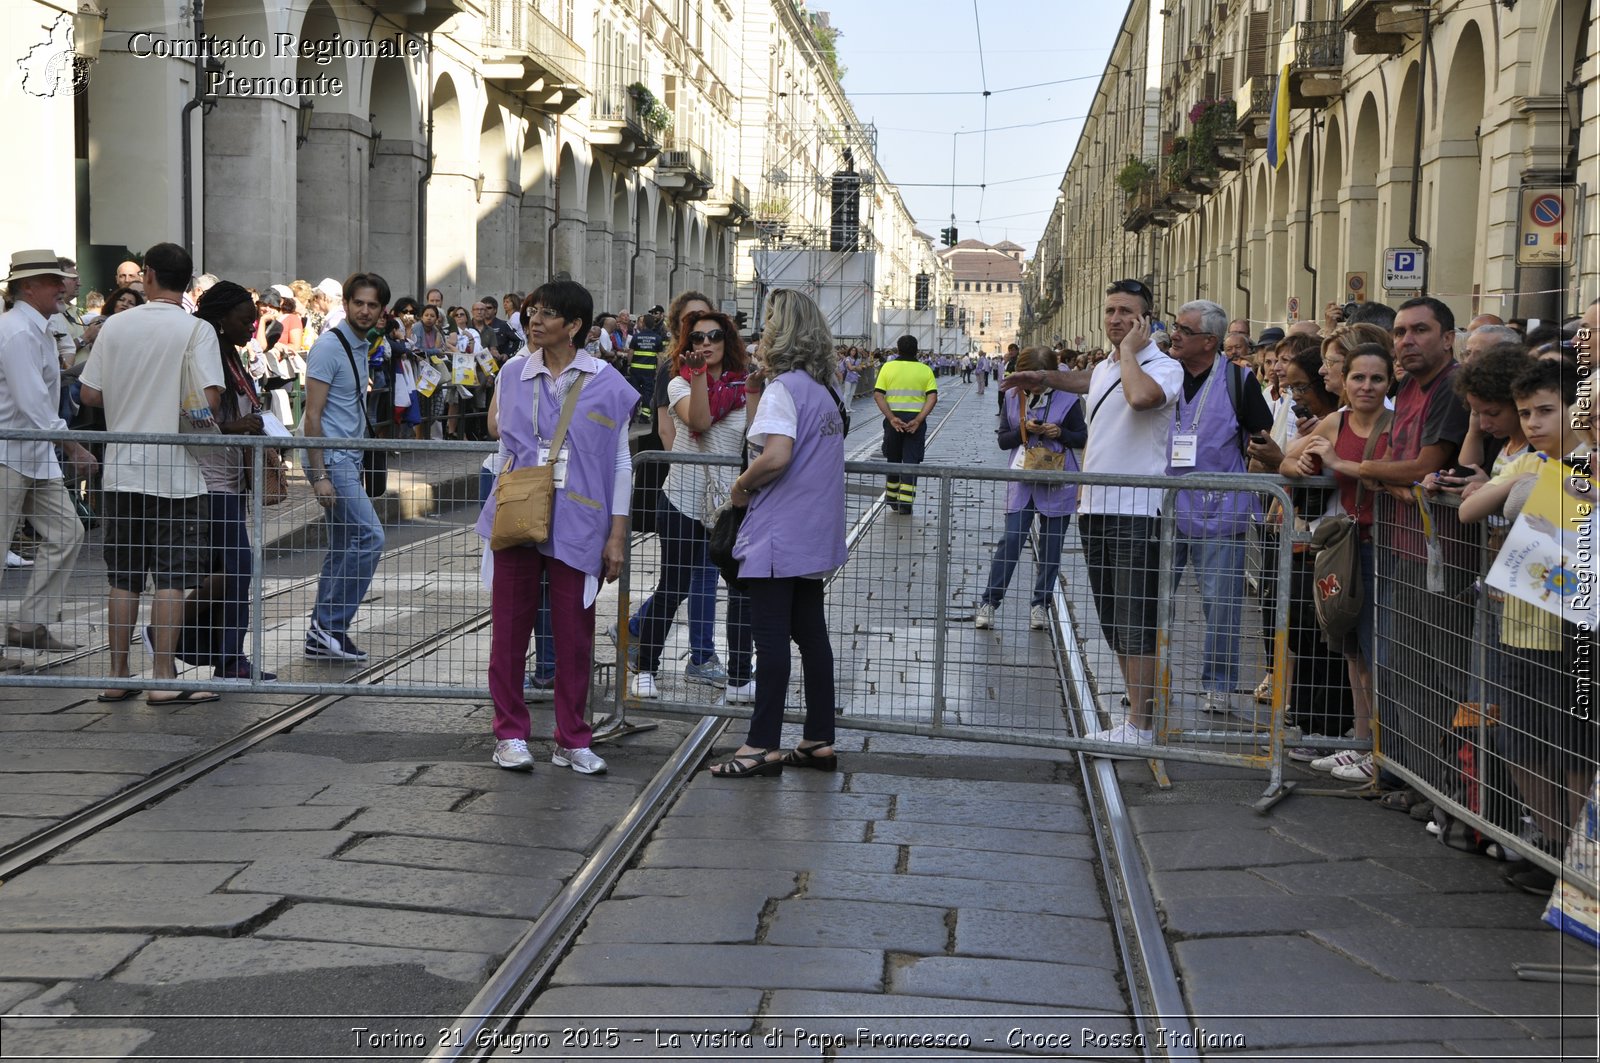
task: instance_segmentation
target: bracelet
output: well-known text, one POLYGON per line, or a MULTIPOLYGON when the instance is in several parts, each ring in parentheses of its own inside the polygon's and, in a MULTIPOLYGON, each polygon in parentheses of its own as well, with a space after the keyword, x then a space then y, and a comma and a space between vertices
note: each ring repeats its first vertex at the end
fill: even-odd
POLYGON ((708 372, 707 367, 702 366, 698 368, 689 367, 688 371, 691 376, 703 376, 708 372))
POLYGON ((331 479, 328 473, 324 472, 323 473, 315 474, 309 477, 309 482, 314 485, 320 482, 331 479))

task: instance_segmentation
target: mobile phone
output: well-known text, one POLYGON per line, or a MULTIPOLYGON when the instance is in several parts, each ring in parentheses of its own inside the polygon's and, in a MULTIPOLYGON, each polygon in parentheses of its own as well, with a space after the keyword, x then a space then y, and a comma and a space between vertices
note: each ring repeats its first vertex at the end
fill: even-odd
POLYGON ((1256 444, 1265 445, 1270 442, 1270 437, 1269 433, 1262 431, 1258 431, 1250 436, 1251 441, 1256 444))
POLYGON ((1297 419, 1304 419, 1310 416, 1310 412, 1308 408, 1302 404, 1298 403, 1294 403, 1291 408, 1292 412, 1297 419))
POLYGON ((1469 480, 1477 474, 1475 470, 1467 466, 1458 464, 1446 470, 1442 470, 1437 476, 1462 480, 1469 480))

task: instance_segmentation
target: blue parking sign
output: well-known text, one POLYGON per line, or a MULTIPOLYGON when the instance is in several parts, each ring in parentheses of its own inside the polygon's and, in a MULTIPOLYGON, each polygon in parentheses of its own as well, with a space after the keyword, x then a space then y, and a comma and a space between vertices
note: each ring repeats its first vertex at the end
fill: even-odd
POLYGON ((1524 240, 1525 246, 1537 246, 1539 243, 1539 234, 1536 232, 1529 232, 1525 234, 1524 240))

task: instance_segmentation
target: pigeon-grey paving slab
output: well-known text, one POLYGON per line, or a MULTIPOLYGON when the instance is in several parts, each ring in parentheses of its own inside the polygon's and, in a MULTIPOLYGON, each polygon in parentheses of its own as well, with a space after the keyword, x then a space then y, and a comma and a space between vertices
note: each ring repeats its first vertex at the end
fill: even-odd
POLYGON ((746 816, 754 820, 766 818, 818 818, 868 820, 887 818, 893 799, 890 795, 817 792, 762 786, 770 780, 744 780, 741 788, 721 787, 700 784, 703 774, 679 799, 674 808, 674 814, 746 816))
POLYGON ((883 954, 875 950, 848 948, 798 948, 752 945, 607 945, 575 946, 553 973, 551 985, 723 986, 729 982, 748 986, 876 991, 882 986, 883 954))
POLYGON ((130 1056, 143 1044, 154 1036, 153 1031, 132 1026, 56 1028, 30 1028, 10 1023, 5 1032, 5 1053, 8 1058, 67 1059, 120 1059, 130 1056))
POLYGON ((1321 895, 1344 896, 1365 893, 1430 893, 1429 885, 1417 878, 1370 861, 1358 860, 1264 867, 1256 873, 1298 895, 1321 895))
POLYGON ((339 854, 342 860, 453 870, 468 868, 498 875, 512 875, 545 878, 565 878, 572 874, 582 862, 580 855, 570 851, 428 838, 418 838, 390 835, 364 839, 339 854))
POLYGON ((1271 865, 1302 863, 1321 860, 1318 854, 1269 832, 1257 831, 1240 831, 1213 828, 1140 834, 1139 842, 1150 868, 1157 871, 1196 869, 1255 868, 1271 865))
POLYGON ((1171 804, 1130 804, 1129 815, 1136 831, 1141 834, 1178 831, 1229 830, 1249 830, 1264 831, 1279 827, 1274 818, 1257 814, 1248 806, 1229 803, 1198 803, 1181 805, 1171 804))
POLYGON ((82 797, 42 794, 9 794, 0 799, 8 815, 12 816, 47 820, 67 816, 83 807, 86 802, 82 797))
POLYGON ((788 842, 795 841, 865 842, 869 831, 880 825, 861 820, 826 820, 783 818, 752 820, 745 817, 728 815, 709 816, 671 816, 661 822, 651 838, 659 839, 740 839, 747 842, 768 841, 788 842))
POLYGON ((631 869, 622 875, 612 892, 611 897, 645 896, 698 897, 721 892, 731 893, 746 892, 773 898, 789 897, 795 893, 797 876, 795 872, 776 870, 703 870, 684 868, 631 869))
MULTIPOLYGON (((1336 1059, 1350 1063, 1396 1063, 1400 1061, 1440 1060, 1444 1063, 1468 1063, 1468 1060, 1451 1052, 1439 1043, 1412 1042, 1338 1045, 1317 1045, 1315 1059, 1336 1059)), ((1281 1048, 1267 1051, 1246 1051, 1230 1052, 1217 1057, 1229 1060, 1240 1059, 1265 1059, 1279 1062, 1285 1057, 1281 1048)), ((1517 1057, 1520 1063, 1530 1063, 1526 1057, 1517 1057)))
POLYGON ((706 903, 710 898, 631 898, 605 901, 595 908, 577 944, 718 943, 754 943, 766 898, 751 893, 717 894, 713 903, 706 903))
MULTIPOLYGON (((0 774, 6 775, 30 773, 69 773, 85 767, 86 754, 80 749, 27 749, 17 748, 0 751, 0 774)), ((171 751, 129 749, 97 749, 92 758, 93 767, 98 772, 144 776, 176 759, 171 751)))
POLYGON ((1444 1042, 1446 1047, 1460 1053, 1468 1060, 1489 1062, 1511 1059, 1532 1063, 1542 1060, 1563 1063, 1575 1060, 1591 1060, 1600 1058, 1600 1043, 1593 1038, 1571 1038, 1532 1040, 1509 1038, 1488 1040, 1478 1039, 1450 1038, 1444 1042))
POLYGON ((1010 853, 1086 860, 1097 855, 1092 837, 1049 831, 1036 831, 895 820, 884 820, 870 824, 871 840, 886 844, 942 847, 988 853, 1010 853))
POLYGON ((1371 926, 1373 919, 1372 912, 1345 897, 1257 896, 1253 897, 1194 897, 1169 900, 1161 904, 1169 931, 1189 935, 1232 935, 1269 932, 1288 933, 1314 928, 1371 926))
POLYGON ((1188 898, 1245 897, 1270 897, 1287 895, 1287 891, 1281 886, 1247 870, 1192 870, 1153 872, 1149 876, 1153 894, 1163 906, 1173 899, 1188 898))
POLYGON ((1553 929, 1532 927, 1518 930, 1496 929, 1425 928, 1352 926, 1311 932, 1315 938, 1369 966, 1386 977, 1409 981, 1435 981, 1442 972, 1465 972, 1508 971, 1515 962, 1566 963, 1573 967, 1594 961, 1594 948, 1584 946, 1553 929))
POLYGON ((649 842, 638 860, 638 867, 735 868, 756 869, 773 867, 792 870, 833 869, 886 873, 895 871, 899 858, 898 848, 893 846, 855 843, 793 841, 778 845, 750 845, 724 840, 700 839, 668 839, 649 842))
POLYGON ((276 941, 251 938, 227 939, 169 938, 155 941, 115 976, 116 981, 144 984, 166 984, 190 981, 202 981, 334 968, 369 968, 387 964, 413 964, 438 977, 474 984, 486 974, 492 957, 469 952, 369 946, 342 942, 276 941))
MULTIPOLYGON (((326 782, 309 782, 247 785, 243 786, 192 785, 163 799, 162 804, 163 809, 225 809, 234 810, 287 807, 304 804, 328 789, 326 782)), ((348 806, 357 802, 342 802, 348 806)), ((336 802, 321 801, 322 805, 336 802)))
POLYGON ((313 903, 298 904, 255 931, 254 936, 263 939, 288 939, 477 953, 495 955, 509 951, 529 925, 524 920, 313 903))
POLYGON ((0 892, 0 912, 8 904, 27 899, 62 900, 77 898, 98 899, 138 899, 156 897, 195 897, 210 894, 236 875, 244 865, 235 863, 207 863, 167 864, 143 863, 99 867, 92 865, 62 865, 46 864, 27 871, 8 882, 0 892))
POLYGON ((68 897, 37 896, 24 899, 6 899, 0 889, 0 927, 5 930, 97 932, 184 933, 230 934, 251 923, 280 904, 280 898, 267 896, 202 895, 198 896, 97 896, 76 894, 68 897))
POLYGON ((1495 892, 1438 894, 1356 894, 1350 899, 1405 926, 1412 927, 1504 928, 1511 929, 1539 926, 1545 900, 1502 887, 1495 892))
POLYGON ((389 907, 452 911, 466 914, 530 917, 538 915, 561 886, 555 879, 530 879, 517 876, 373 864, 336 860, 287 860, 256 863, 228 884, 230 892, 260 892, 302 899, 340 901, 389 907))
POLYGON ((47 987, 42 983, 15 981, 0 981, 0 1016, 15 1008, 22 1011, 28 1010, 23 1004, 43 991, 47 987))
POLYGON ((915 995, 1049 1005, 1089 1011, 1122 1012, 1128 1007, 1113 973, 1105 968, 1009 959, 939 956, 918 958, 890 967, 890 991, 915 995))
POLYGON ((351 783, 334 783, 303 802, 309 806, 338 805, 433 811, 449 811, 469 796, 472 791, 457 787, 430 787, 351 783))
POLYGON ((0 775, 0 794, 50 794, 100 797, 115 793, 128 786, 141 781, 143 775, 92 772, 42 772, 0 775))
POLYGON ((806 897, 874 900, 890 896, 898 902, 950 908, 979 907, 997 910, 1104 917, 1104 909, 1098 892, 1058 885, 1043 885, 1028 883, 989 883, 982 880, 910 875, 888 875, 828 870, 818 870, 809 876, 806 886, 806 897))
POLYGON ((66 979, 91 979, 103 977, 151 940, 148 936, 135 934, 0 933, 0 970, 13 979, 56 981, 66 979))
POLYGON ((1071 785, 1044 783, 1027 783, 992 780, 878 774, 859 772, 849 774, 848 788, 851 793, 874 793, 996 800, 1013 803, 1035 803, 1083 807, 1082 793, 1071 785))
MULTIPOLYGON (((1432 890, 1449 893, 1472 893, 1506 889, 1501 874, 1505 866, 1487 859, 1441 859, 1435 857, 1399 857, 1386 855, 1373 857, 1373 862, 1386 868, 1390 868, 1423 882, 1432 890)), ((1419 846, 1424 852, 1435 851, 1433 847, 1419 846)))
MULTIPOLYGON (((866 740, 865 749, 866 754, 911 754, 958 759, 977 756, 1000 759, 1073 762, 1078 754, 1069 750, 1040 746, 1012 745, 997 743, 975 743, 967 740, 951 739, 934 739, 895 734, 873 734, 866 740)), ((843 721, 848 724, 848 713, 843 721)))
POLYGON ((339 829, 361 810, 351 806, 299 806, 284 808, 209 809, 202 807, 169 809, 161 805, 137 814, 128 821, 136 829, 148 831, 251 831, 328 830, 339 829))
POLYGON ((612 813, 587 809, 567 810, 557 817, 541 816, 536 825, 525 818, 497 815, 477 815, 461 812, 426 812, 371 808, 361 813, 345 825, 346 829, 365 834, 389 834, 452 840, 467 840, 492 844, 561 849, 588 852, 611 827, 617 817, 612 813))
POLYGON ((1554 1038, 1563 1035, 1592 1038, 1597 1035, 1597 991, 1594 986, 1573 982, 1566 983, 1538 982, 1512 978, 1492 981, 1439 981, 1441 987, 1481 1008, 1511 1017, 1514 1022, 1539 1037, 1554 1038))
POLYGON ((998 883, 1030 882, 1059 885, 1081 885, 1094 890, 1095 877, 1092 867, 1087 861, 1017 854, 987 853, 933 846, 911 846, 906 870, 911 874, 972 878, 998 883))
MULTIPOLYGON (((456 810, 465 814, 509 816, 527 820, 554 815, 563 815, 579 810, 607 811, 614 820, 634 799, 638 789, 632 783, 615 779, 607 775, 583 776, 568 770, 554 771, 538 774, 537 785, 531 785, 521 791, 501 791, 479 794, 464 803, 456 810)), ((439 787, 423 787, 427 790, 439 787)))
POLYGON ((1065 964, 1120 970, 1121 965, 1107 920, 1099 919, 996 911, 978 908, 963 908, 956 912, 954 951, 959 955, 998 958, 1023 958, 1065 964))
POLYGON ((1075 833, 1087 833, 1088 825, 1084 813, 1077 805, 1026 803, 1014 804, 1003 800, 919 795, 907 795, 896 800, 894 816, 895 820, 914 821, 1075 833))
POLYGON ((311 782, 327 785, 329 779, 386 784, 400 784, 418 774, 421 765, 395 762, 349 763, 334 757, 272 749, 253 751, 221 766, 206 776, 207 785, 214 786, 276 784, 311 782))
POLYGON ((157 857, 166 862, 224 861, 241 863, 258 860, 289 857, 312 858, 331 856, 350 841, 353 835, 345 831, 263 831, 234 833, 207 831, 149 831, 129 829, 124 823, 87 838, 52 860, 55 866, 85 863, 143 863, 157 857))
POLYGON ((801 946, 862 946, 900 953, 933 955, 945 952, 949 936, 944 909, 879 901, 865 901, 792 899, 777 902, 765 938, 767 944, 801 946))

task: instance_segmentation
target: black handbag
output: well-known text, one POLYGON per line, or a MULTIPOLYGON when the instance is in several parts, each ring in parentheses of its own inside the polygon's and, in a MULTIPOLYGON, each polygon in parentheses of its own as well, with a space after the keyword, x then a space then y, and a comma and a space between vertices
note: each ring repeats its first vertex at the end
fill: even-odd
MULTIPOLYGON (((388 451, 383 449, 370 449, 362 452, 362 472, 364 489, 369 498, 377 498, 386 494, 388 474, 388 451)), ((357 369, 352 349, 349 343, 335 326, 331 331, 345 349, 352 369, 353 380, 357 381, 361 379, 357 369)), ((374 425, 370 418, 365 395, 359 396, 366 438, 374 438, 374 425)))
MULTIPOLYGON (((747 511, 747 507, 736 507, 726 504, 716 512, 708 534, 707 555, 730 588, 742 588, 743 584, 740 575, 740 562, 734 555, 734 547, 747 511)), ((748 468, 748 449, 742 447, 741 474, 748 468)))

